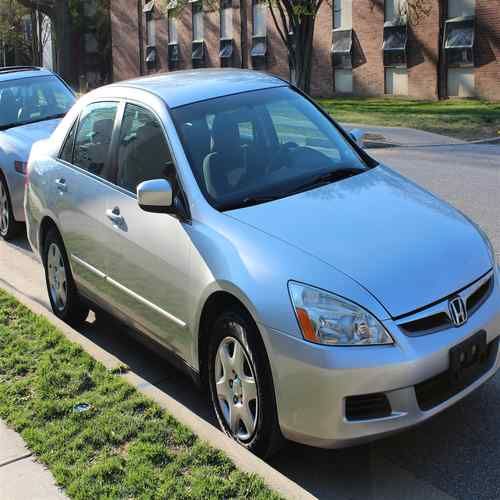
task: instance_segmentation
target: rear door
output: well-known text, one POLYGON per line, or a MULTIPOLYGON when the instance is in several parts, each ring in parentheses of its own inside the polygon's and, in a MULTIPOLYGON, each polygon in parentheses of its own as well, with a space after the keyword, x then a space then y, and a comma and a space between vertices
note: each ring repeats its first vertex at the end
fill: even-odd
POLYGON ((113 296, 113 306, 127 315, 132 324, 144 331, 184 359, 189 360, 192 341, 188 334, 186 323, 191 302, 188 274, 189 255, 191 243, 185 229, 185 223, 173 215, 148 213, 138 207, 136 192, 138 184, 146 180, 166 178, 176 185, 176 171, 163 129, 158 118, 149 110, 133 104, 126 104, 118 139, 115 157, 116 172, 114 176, 115 188, 107 193, 107 212, 111 218, 107 220, 109 239, 108 281, 115 289, 113 296))
POLYGON ((94 300, 104 295, 106 285, 105 278, 108 251, 106 233, 110 222, 106 214, 106 197, 111 185, 105 180, 109 167, 111 143, 119 106, 118 102, 95 102, 83 109, 79 119, 69 134, 61 153, 56 173, 52 180, 56 192, 57 200, 55 210, 75 279, 80 289, 94 300))

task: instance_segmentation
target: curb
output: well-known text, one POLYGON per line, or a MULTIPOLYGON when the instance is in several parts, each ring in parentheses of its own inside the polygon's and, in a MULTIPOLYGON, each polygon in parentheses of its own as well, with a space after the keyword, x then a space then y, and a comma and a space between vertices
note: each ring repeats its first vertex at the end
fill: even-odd
POLYGON ((406 148, 410 149, 423 148, 448 147, 461 147, 471 145, 480 145, 485 144, 500 145, 500 137, 493 138, 490 138, 471 141, 463 141, 458 143, 442 144, 402 144, 383 141, 375 141, 365 140, 365 149, 381 149, 398 148, 402 149, 406 148))
MULTIPOLYGON (((215 427, 200 417, 195 413, 138 375, 133 372, 128 372, 121 377, 137 390, 154 401, 176 419, 187 427, 201 439, 214 448, 221 450, 241 471, 258 476, 271 489, 283 497, 292 500, 313 499, 317 498, 296 483, 232 440, 215 427)), ((1 279, 1 287, 36 314, 44 317, 54 325, 66 338, 82 347, 87 353, 100 362, 109 370, 119 368, 122 364, 118 358, 104 350, 60 320, 43 306, 1 279)))

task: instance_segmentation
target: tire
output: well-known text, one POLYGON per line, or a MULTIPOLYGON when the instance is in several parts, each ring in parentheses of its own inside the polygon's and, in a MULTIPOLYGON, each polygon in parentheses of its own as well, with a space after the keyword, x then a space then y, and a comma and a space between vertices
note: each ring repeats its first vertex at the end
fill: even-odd
POLYGON ((54 228, 50 228, 44 241, 43 250, 43 260, 45 271, 47 289, 52 309, 56 316, 67 323, 73 326, 77 326, 83 323, 86 319, 89 313, 89 307, 84 303, 79 295, 72 275, 63 241, 58 231, 54 228))
POLYGON ((252 452, 263 458, 267 458, 277 451, 283 441, 278 422, 274 389, 270 367, 265 348, 255 325, 247 313, 242 309, 236 307, 223 312, 213 324, 208 349, 208 360, 209 394, 211 405, 221 428, 227 435, 252 452))
POLYGON ((0 173, 0 237, 6 241, 10 241, 20 234, 22 225, 22 224, 14 220, 12 205, 8 187, 4 177, 0 173))

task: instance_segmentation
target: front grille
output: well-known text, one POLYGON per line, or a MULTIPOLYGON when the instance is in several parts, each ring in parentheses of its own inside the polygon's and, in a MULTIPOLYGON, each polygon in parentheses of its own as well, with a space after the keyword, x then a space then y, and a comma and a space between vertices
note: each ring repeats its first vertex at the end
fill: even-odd
POLYGON ((450 327, 451 323, 449 316, 445 312, 439 313, 406 323, 401 324, 400 327, 410 336, 420 334, 423 332, 429 333, 433 333, 450 327))
POLYGON ((382 393, 367 394, 369 395, 351 396, 346 398, 346 418, 350 421, 356 421, 382 418, 390 416, 392 411, 391 407, 386 395, 382 393))
POLYGON ((467 300, 467 308, 469 316, 475 312, 487 299, 491 293, 493 286, 493 275, 471 295, 467 300))
POLYGON ((487 357, 485 361, 477 366, 477 368, 470 377, 462 381, 458 384, 453 384, 449 370, 442 373, 416 385, 415 390, 417 401, 419 406, 422 411, 428 411, 453 397, 461 392, 489 371, 493 366, 497 357, 498 347, 498 339, 488 345, 487 357))
MULTIPOLYGON (((449 299, 454 296, 451 296, 432 306, 433 312, 426 316, 416 319, 411 319, 414 313, 398 318, 398 325, 405 334, 414 337, 433 333, 452 327, 452 322, 449 315, 448 304, 449 299)), ((494 286, 494 276, 491 274, 482 284, 467 297, 467 290, 473 287, 469 284, 469 287, 459 292, 463 298, 465 294, 465 301, 468 317, 470 317, 480 308, 490 295, 494 286)))

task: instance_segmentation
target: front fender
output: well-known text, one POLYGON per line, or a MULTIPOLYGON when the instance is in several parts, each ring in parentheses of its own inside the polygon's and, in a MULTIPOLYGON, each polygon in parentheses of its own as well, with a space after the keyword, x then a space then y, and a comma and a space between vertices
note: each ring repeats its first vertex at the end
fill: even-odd
POLYGON ((260 330, 265 344, 269 347, 264 331, 273 330, 298 339, 303 338, 294 313, 288 290, 288 282, 292 280, 309 284, 337 294, 359 304, 381 320, 388 319, 388 313, 378 301, 363 287, 331 266, 293 246, 223 214, 218 213, 205 223, 194 221, 188 232, 192 241, 190 284, 193 296, 193 313, 190 322, 193 338, 193 362, 198 364, 198 337, 203 308, 212 294, 221 291, 231 294, 245 306, 260 330))

